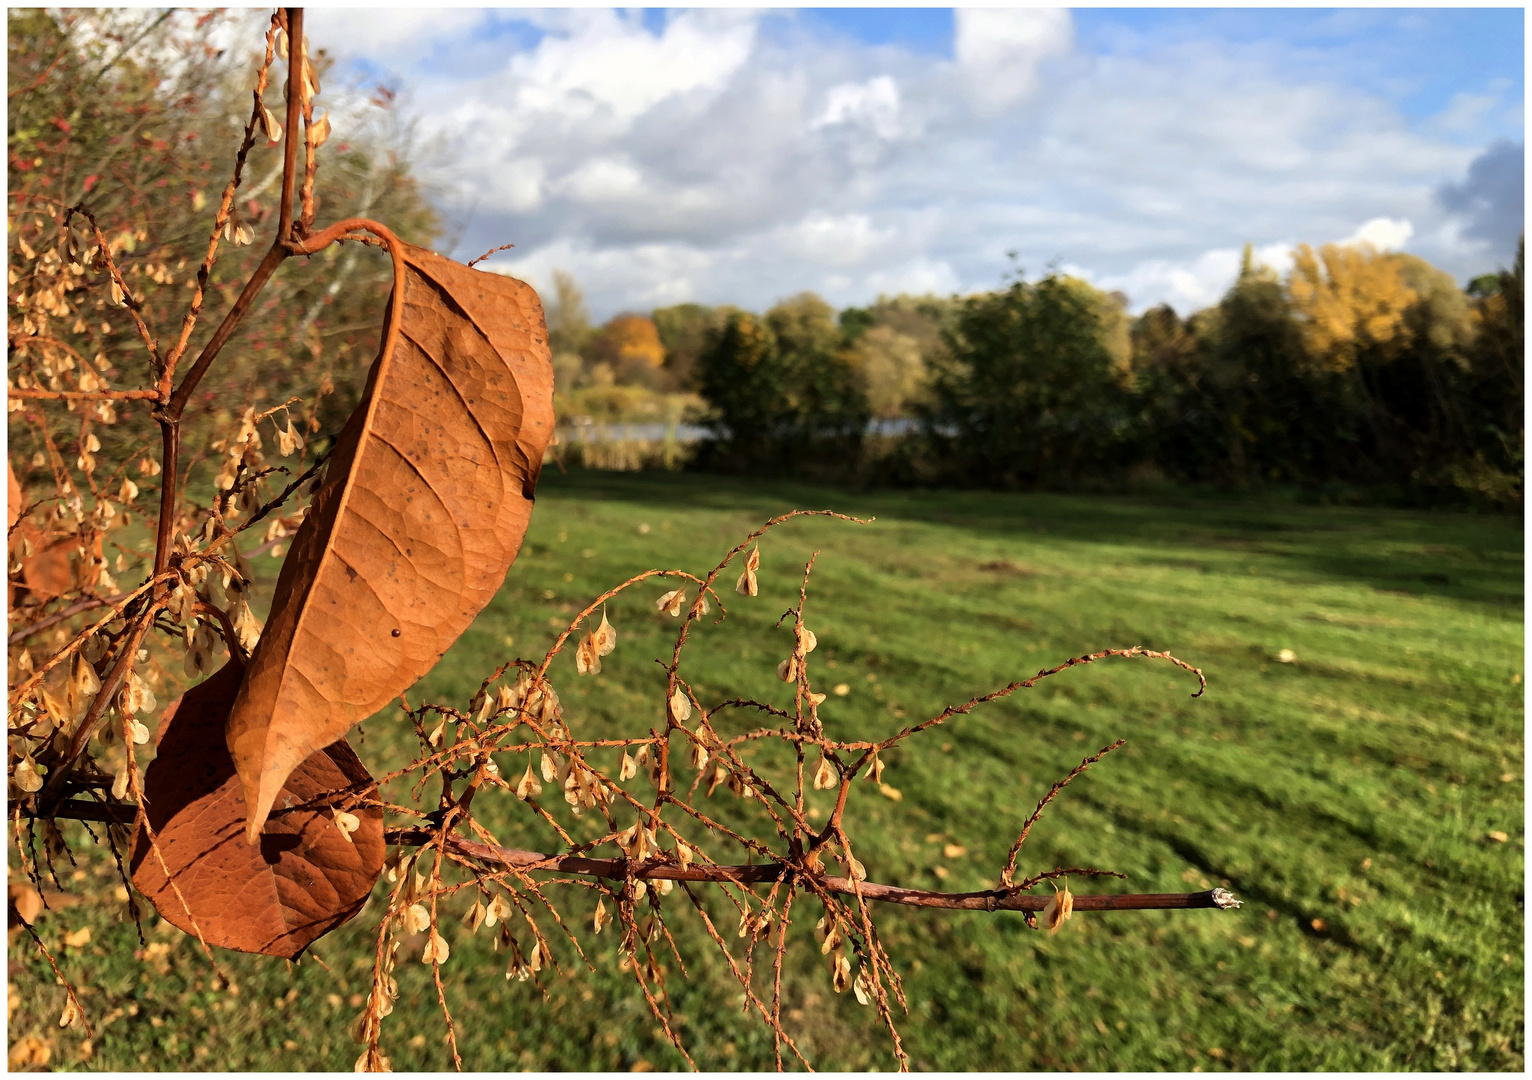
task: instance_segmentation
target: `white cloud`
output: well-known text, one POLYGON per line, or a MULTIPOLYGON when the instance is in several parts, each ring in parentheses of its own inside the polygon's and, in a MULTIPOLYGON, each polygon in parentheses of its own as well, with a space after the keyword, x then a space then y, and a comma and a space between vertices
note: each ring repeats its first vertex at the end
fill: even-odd
POLYGON ((525 109, 565 111, 585 119, 601 108, 628 123, 671 96, 695 90, 718 90, 747 61, 754 42, 754 23, 725 12, 688 12, 671 19, 660 36, 652 35, 639 24, 610 11, 593 11, 566 37, 550 35, 531 53, 514 57, 506 74, 516 86, 517 105, 525 109))
MULTIPOLYGON (((467 224, 456 252, 465 258, 507 241, 519 246, 499 262, 546 286, 556 266, 576 274, 598 319, 623 309, 688 300, 763 308, 781 296, 816 288, 835 304, 868 303, 880 292, 952 292, 998 286, 1011 248, 1031 274, 1065 261, 1102 287, 1124 290, 1137 310, 1165 301, 1185 312, 1215 302, 1234 278, 1245 241, 1256 243, 1258 259, 1286 272, 1291 244, 1347 237, 1416 251, 1461 277, 1480 269, 1486 242, 1470 237, 1436 192, 1466 176, 1480 149, 1444 132, 1451 119, 1413 122, 1380 97, 1335 83, 1278 49, 1219 40, 1192 40, 1086 56, 1074 52, 1071 16, 1063 11, 958 10, 951 59, 815 36, 784 16, 722 10, 682 11, 652 30, 636 15, 590 9, 532 12, 545 36, 531 48, 499 43, 503 22, 427 25, 410 15, 418 51, 399 28, 374 31, 399 64, 416 55, 472 55, 453 69, 423 62, 406 79, 424 127, 449 141, 440 169, 456 177, 446 208, 467 224)), ((401 13, 380 10, 368 16, 385 25, 401 13)))
POLYGON ((813 213, 801 221, 778 230, 775 235, 776 245, 783 253, 820 265, 840 267, 857 266, 886 248, 894 237, 892 228, 876 228, 868 215, 859 213, 836 215, 813 213))
POLYGON ((881 75, 862 83, 844 83, 831 87, 828 93, 824 112, 812 123, 815 128, 839 124, 864 124, 882 138, 891 139, 898 135, 900 102, 897 84, 888 75, 881 75))
POLYGON ((577 199, 589 202, 597 202, 629 199, 641 193, 643 188, 643 176, 630 162, 613 158, 604 158, 585 162, 562 180, 562 187, 577 199))
POLYGON ((1032 8, 994 9, 959 8, 955 12, 955 54, 973 98, 983 109, 994 110, 1005 108, 1028 96, 1035 89, 1044 60, 1068 53, 1073 42, 1073 24, 1068 10, 1032 8))
POLYGON ((1414 234, 1414 228, 1411 221, 1379 217, 1367 221, 1341 243, 1351 245, 1366 243, 1379 251, 1392 251, 1402 249, 1414 234))
POLYGON ((305 33, 316 45, 351 56, 362 56, 385 64, 424 54, 427 45, 433 42, 447 42, 477 30, 487 19, 488 11, 468 8, 359 8, 313 7, 305 10, 305 33))

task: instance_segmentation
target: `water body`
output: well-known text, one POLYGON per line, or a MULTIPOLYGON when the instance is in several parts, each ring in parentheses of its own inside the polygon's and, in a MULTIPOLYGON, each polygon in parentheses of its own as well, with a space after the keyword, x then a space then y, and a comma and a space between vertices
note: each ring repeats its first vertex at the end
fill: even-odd
MULTIPOLYGON (((558 430, 559 439, 563 444, 635 441, 642 442, 659 442, 671 439, 684 444, 710 440, 717 436, 713 429, 699 425, 683 423, 672 425, 661 422, 563 424, 558 430)), ((867 425, 866 434, 873 436, 896 437, 915 433, 920 427, 913 417, 875 418, 867 425)))

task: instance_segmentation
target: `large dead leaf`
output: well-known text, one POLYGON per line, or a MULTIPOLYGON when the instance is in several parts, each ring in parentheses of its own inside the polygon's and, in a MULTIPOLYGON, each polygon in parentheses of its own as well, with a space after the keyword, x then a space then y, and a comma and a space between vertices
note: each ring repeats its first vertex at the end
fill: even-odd
POLYGON ((161 723, 158 754, 144 774, 146 813, 165 862, 186 904, 178 900, 141 829, 136 837, 131 865, 134 885, 168 922, 192 934, 192 917, 209 945, 293 959, 315 940, 359 912, 382 869, 385 848, 381 809, 350 809, 361 825, 347 842, 330 808, 344 806, 343 793, 371 788, 372 779, 347 743, 340 741, 304 760, 289 777, 257 847, 242 841, 247 808, 223 734, 243 671, 234 661, 169 705, 161 723))
POLYGON ((532 288, 512 278, 476 271, 423 250, 405 246, 403 282, 397 282, 384 339, 361 402, 340 437, 323 482, 278 577, 270 616, 231 714, 227 737, 251 809, 247 836, 253 844, 283 782, 295 765, 389 703, 433 666, 498 590, 521 544, 552 423, 552 373, 541 306, 532 288))

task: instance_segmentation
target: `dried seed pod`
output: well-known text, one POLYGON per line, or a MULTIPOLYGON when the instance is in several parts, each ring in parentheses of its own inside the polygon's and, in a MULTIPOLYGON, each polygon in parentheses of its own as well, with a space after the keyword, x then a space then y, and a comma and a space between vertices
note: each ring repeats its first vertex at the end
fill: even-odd
POLYGON ((434 928, 432 930, 422 955, 422 963, 438 965, 445 962, 448 958, 450 951, 446 942, 434 928))
POLYGON ((259 124, 262 133, 270 143, 280 142, 282 135, 282 126, 277 120, 275 114, 267 107, 262 105, 261 114, 259 124))
POLYGON ((523 801, 528 801, 542 792, 542 786, 534 774, 529 760, 525 773, 514 789, 516 796, 523 801))
POLYGON ((317 120, 309 124, 307 128, 307 139, 309 144, 316 149, 323 145, 331 135, 331 122, 327 110, 317 120))
POLYGON ((679 617, 685 598, 685 588, 667 592, 660 597, 656 604, 657 611, 663 612, 673 617, 679 617))
POLYGON ((345 842, 352 843, 352 833, 356 832, 361 826, 360 819, 354 814, 336 809, 331 809, 335 823, 345 842))
POLYGON ((758 595, 758 587, 757 572, 759 565, 759 546, 757 545, 751 552, 746 562, 745 567, 736 584, 736 593, 752 597, 758 595))
POLYGON ((1066 878, 1063 887, 1055 886, 1055 893, 1039 917, 1040 923, 1049 930, 1050 935, 1055 935, 1072 916, 1073 910, 1073 894, 1069 891, 1066 878))
POLYGON ((837 774, 827 756, 822 755, 819 765, 813 777, 813 786, 815 790, 824 790, 835 787, 837 781, 837 774))

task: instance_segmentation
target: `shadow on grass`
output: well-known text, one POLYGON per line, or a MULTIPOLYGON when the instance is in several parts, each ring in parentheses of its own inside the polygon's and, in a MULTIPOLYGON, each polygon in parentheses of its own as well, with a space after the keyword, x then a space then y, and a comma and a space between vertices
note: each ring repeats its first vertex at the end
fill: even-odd
POLYGON ((699 473, 569 471, 544 471, 541 492, 559 499, 577 499, 582 495, 635 503, 771 514, 794 508, 830 508, 855 515, 950 526, 1012 538, 1034 535, 1080 543, 1160 549, 1166 557, 1154 561, 1189 569, 1211 569, 1205 557, 1213 554, 1227 561, 1233 552, 1279 563, 1266 571, 1360 583, 1387 592, 1520 608, 1524 600, 1524 531, 1520 518, 1447 511, 1430 512, 1367 508, 1305 506, 1270 498, 1183 493, 1153 496, 955 491, 851 491, 779 480, 753 480, 699 473))

